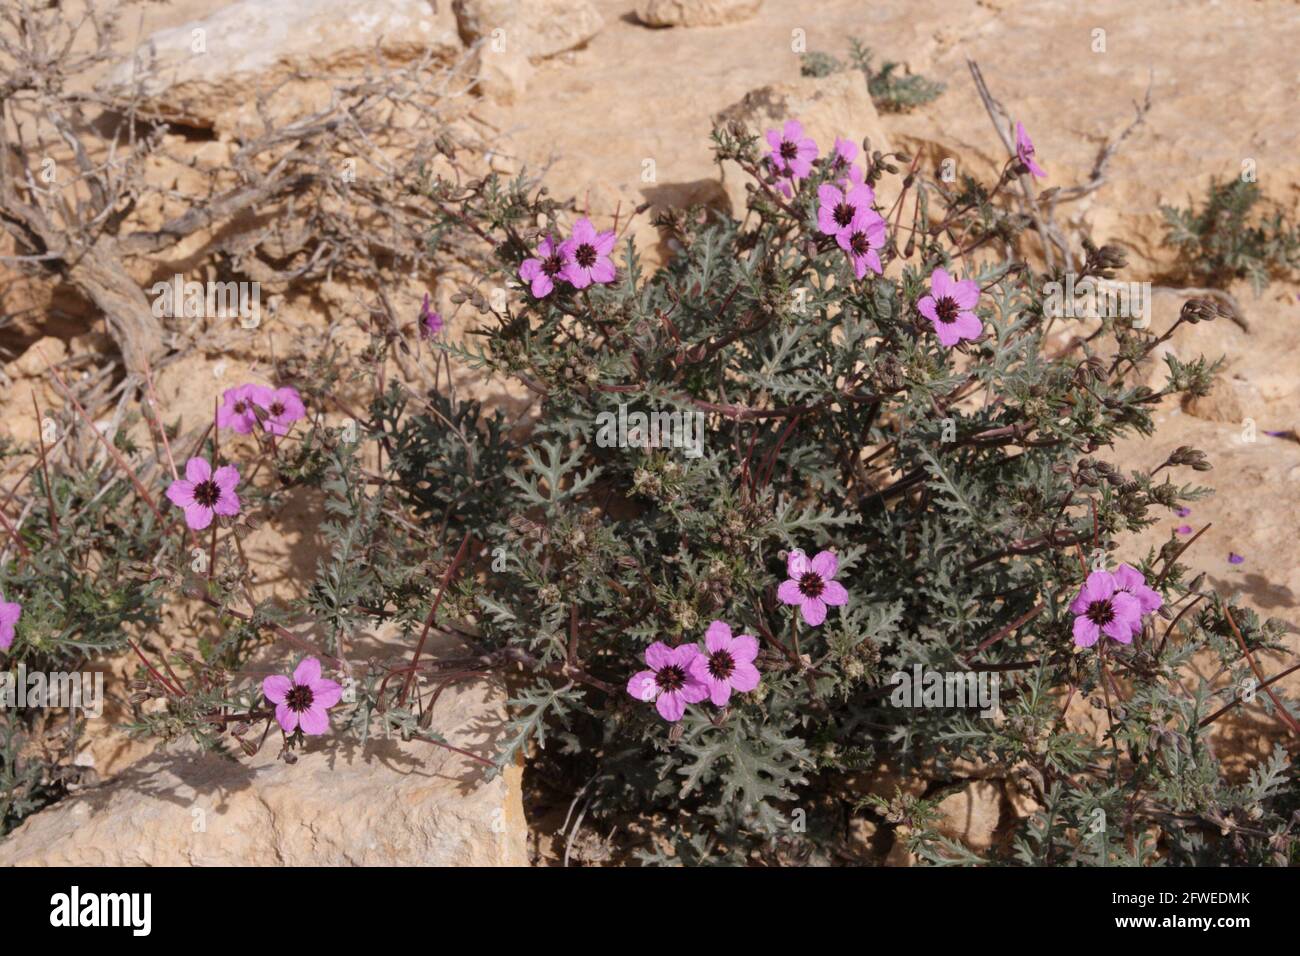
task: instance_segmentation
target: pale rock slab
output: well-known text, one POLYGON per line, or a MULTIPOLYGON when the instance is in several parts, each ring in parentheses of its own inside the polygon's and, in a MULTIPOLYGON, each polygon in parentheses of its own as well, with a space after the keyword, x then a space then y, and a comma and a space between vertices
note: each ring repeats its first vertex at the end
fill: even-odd
POLYGON ((495 53, 517 52, 533 60, 541 60, 584 45, 604 27, 604 19, 590 0, 456 0, 452 5, 462 38, 467 45, 482 41, 495 53))
POLYGON ((373 0, 361 5, 349 0, 239 0, 208 15, 152 34, 137 48, 134 59, 111 72, 104 85, 121 93, 136 76, 143 78, 143 91, 149 103, 169 117, 195 126, 220 130, 261 127, 255 107, 258 94, 276 89, 287 80, 294 81, 272 99, 272 115, 305 114, 328 104, 328 82, 301 80, 300 76, 323 77, 358 71, 378 55, 389 65, 412 61, 430 52, 437 60, 450 60, 464 53, 454 17, 448 3, 431 4, 425 0, 373 0))
POLYGON ((636 7, 636 16, 642 23, 652 27, 697 26, 716 26, 739 22, 749 19, 757 14, 762 5, 762 0, 639 0, 636 7))
MULTIPOLYGON (((292 765, 278 759, 279 733, 273 730, 257 757, 233 759, 181 750, 158 750, 102 786, 88 789, 29 818, 0 845, 0 865, 132 866, 241 865, 318 865, 523 866, 528 858, 519 766, 489 781, 481 764, 427 742, 374 739, 364 748, 332 736, 313 739, 292 765)), ((485 684, 451 688, 439 698, 432 725, 460 747, 487 756, 501 727, 502 697, 485 684)))

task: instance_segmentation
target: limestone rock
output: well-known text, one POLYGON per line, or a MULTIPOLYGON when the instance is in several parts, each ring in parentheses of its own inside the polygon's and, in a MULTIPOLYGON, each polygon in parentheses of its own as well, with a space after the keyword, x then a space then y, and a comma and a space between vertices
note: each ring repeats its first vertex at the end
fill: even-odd
POLYGON ((691 26, 715 26, 747 20, 757 14, 762 4, 762 0, 639 0, 636 7, 636 16, 642 23, 652 27, 691 26))
POLYGON ((937 827, 942 833, 965 844, 976 851, 991 848, 1001 818, 1003 793, 999 782, 982 780, 972 783, 943 799, 937 806, 940 816, 937 827))
MULTIPOLYGON (((488 781, 481 764, 427 742, 374 739, 364 748, 344 744, 335 736, 313 738, 294 765, 277 759, 278 739, 274 730, 259 754, 251 759, 158 750, 105 785, 87 789, 27 819, 0 847, 0 865, 441 865, 492 866, 527 865, 527 852, 519 767, 488 781)), ((500 719, 500 696, 480 684, 444 692, 435 709, 434 726, 461 748, 487 754, 500 719)))
POLYGON ((1229 424, 1241 425, 1246 418, 1251 417, 1250 406, 1258 406, 1258 393, 1246 383, 1220 376, 1215 381, 1207 395, 1184 400, 1184 409, 1188 414, 1205 420, 1229 424))
POLYGON ((582 46, 604 27, 604 19, 589 0, 455 0, 453 6, 461 37, 468 44, 484 41, 494 53, 517 52, 533 60, 540 60, 582 46))
POLYGON ((527 56, 519 52, 508 49, 499 52, 493 51, 490 46, 484 45, 477 51, 474 59, 476 88, 479 94, 507 105, 512 105, 521 101, 536 70, 527 56))
MULTIPOLYGON (((794 119, 802 123, 805 134, 817 141, 820 158, 829 155, 838 136, 859 145, 858 164, 862 165, 861 143, 868 138, 872 151, 889 152, 888 139, 862 74, 856 71, 844 71, 824 78, 803 78, 752 90, 739 102, 721 111, 715 119, 721 123, 739 121, 761 138, 767 129, 780 129, 786 120, 794 119)), ((724 184, 731 199, 733 215, 743 215, 745 207, 745 184, 752 180, 735 164, 729 161, 724 164, 724 184)), ((887 208, 896 196, 898 177, 888 177, 877 192, 877 204, 887 208)))
MULTIPOLYGON (((133 75, 143 77, 143 88, 148 101, 166 115, 195 126, 225 128, 256 122, 256 95, 274 89, 297 74, 324 75, 358 71, 379 53, 389 63, 411 61, 431 50, 436 58, 451 59, 463 52, 454 17, 447 3, 434 5, 420 0, 373 0, 361 5, 349 0, 238 0, 207 16, 150 35, 136 52, 134 65, 126 63, 109 74, 106 84, 119 92, 129 86, 133 75)), ((328 103, 328 83, 293 83, 276 94, 272 113, 307 113, 328 103)))

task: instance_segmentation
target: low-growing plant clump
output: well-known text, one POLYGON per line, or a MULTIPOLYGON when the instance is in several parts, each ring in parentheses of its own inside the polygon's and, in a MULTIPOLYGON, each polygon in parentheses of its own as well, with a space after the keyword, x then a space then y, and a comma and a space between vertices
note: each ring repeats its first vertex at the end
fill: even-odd
MULTIPOLYGON (((510 729, 489 770, 526 758, 548 779, 584 795, 590 819, 639 824, 623 848, 644 862, 689 864, 809 862, 839 859, 851 816, 867 816, 919 859, 935 863, 1112 864, 1295 863, 1295 774, 1282 747, 1242 779, 1225 775, 1210 737, 1217 720, 1250 706, 1291 727, 1294 709, 1260 672, 1259 652, 1279 648, 1282 629, 1189 578, 1179 537, 1139 554, 1128 537, 1207 493, 1195 479, 1211 466, 1195 448, 1169 447, 1158 467, 1122 473, 1106 457, 1118 438, 1136 433, 1159 445, 1152 412, 1165 400, 1207 393, 1216 363, 1168 358, 1169 383, 1157 391, 1129 377, 1162 338, 1127 317, 1104 317, 1061 352, 1049 340, 1042 285, 1063 278, 989 251, 1019 248, 1027 220, 996 211, 1002 188, 1045 171, 1023 126, 997 181, 949 192, 920 173, 918 160, 839 140, 828 149, 793 119, 759 138, 739 124, 715 130, 716 157, 739 164, 753 181, 744 221, 701 208, 669 212, 657 221, 677 255, 652 272, 631 244, 566 211, 527 177, 431 185, 433 245, 480 251, 483 287, 457 296, 483 317, 462 345, 428 304, 401 334, 378 329, 363 364, 332 362, 224 391, 211 429, 183 452, 159 421, 151 459, 166 478, 137 488, 134 465, 110 454, 38 477, 36 503, 0 576, 4 599, 22 607, 5 661, 33 663, 105 650, 104 635, 153 621, 163 601, 198 601, 221 619, 223 637, 181 656, 140 649, 135 732, 252 752, 273 739, 288 758, 312 736, 398 734, 445 747, 427 703, 454 682, 499 674, 512 686, 510 729), (322 493, 327 551, 301 600, 279 603, 252 590, 241 539, 301 489, 322 493), (1025 784, 1032 805, 992 849, 977 851, 941 831, 936 806, 948 790, 875 792, 865 785, 883 768, 961 782, 972 769, 1025 784), (534 399, 525 423, 454 396, 451 362, 515 383, 534 399), (359 659, 352 636, 383 624, 411 648, 398 665, 359 659), (896 676, 921 669, 948 686, 993 687, 992 700, 900 693, 896 676), (342 420, 336 411, 339 383, 368 388, 370 404, 342 420), (381 372, 397 354, 424 370, 420 389, 381 372), (261 682, 236 675, 256 652, 283 662, 261 682), (458 637, 466 650, 452 658, 425 652, 430 631, 458 637), (1096 736, 1074 718, 1080 708, 1103 715, 1096 736)), ((10 744, 2 754, 8 820, 40 802, 10 744)), ((1079 278, 1112 278, 1125 264, 1117 248, 1085 246, 1079 278)), ((1179 324, 1218 318, 1210 299, 1185 305, 1179 324)))

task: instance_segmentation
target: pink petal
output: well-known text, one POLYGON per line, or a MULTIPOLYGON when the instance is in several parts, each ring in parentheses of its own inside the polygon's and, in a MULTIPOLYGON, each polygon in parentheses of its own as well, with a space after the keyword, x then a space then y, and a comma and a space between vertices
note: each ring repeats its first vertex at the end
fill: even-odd
POLYGON ((540 274, 531 282, 531 292, 537 298, 544 298, 553 290, 554 286, 553 279, 549 276, 544 274, 540 274))
POLYGON ((321 666, 319 660, 313 657, 307 657, 300 662, 293 674, 293 682, 297 685, 309 686, 321 678, 321 666))
POLYGON ((955 283, 951 293, 954 300, 961 310, 971 311, 977 306, 980 296, 980 287, 974 280, 963 280, 955 283))
POLYGON ((656 701, 656 708, 661 717, 667 721, 672 722, 678 722, 684 714, 686 702, 679 691, 669 691, 659 695, 656 701))
POLYGON ((801 122, 793 119, 785 121, 783 128, 783 139, 793 142, 799 141, 803 136, 803 128, 801 122))
POLYGON ((299 719, 300 725, 305 735, 321 735, 327 733, 330 728, 328 716, 326 711, 313 705, 305 711, 301 712, 299 719))
POLYGON ((835 554, 828 550, 823 550, 813 557, 810 563, 810 569, 825 580, 834 577, 837 571, 838 563, 835 554))
POLYGON ((803 603, 804 598, 799 588, 798 582, 793 579, 788 579, 779 586, 777 594, 780 602, 791 605, 799 605, 803 603))
POLYGON ((757 656, 759 649, 759 642, 753 635, 741 634, 734 638, 729 649, 736 664, 752 662, 757 656))
POLYGON ((273 675, 265 678, 262 686, 264 695, 272 704, 283 704, 287 695, 294 685, 288 677, 281 675, 273 675))
POLYGON ((960 338, 974 340, 983 332, 982 321, 972 312, 961 312, 952 324, 960 338))
POLYGON ((738 661, 730 677, 731 686, 734 690, 742 692, 750 691, 757 687, 761 677, 760 673, 751 661, 738 661))
POLYGON ((519 278, 529 281, 535 279, 542 274, 542 264, 540 260, 535 258, 524 259, 518 270, 519 278))
POLYGON ((942 267, 938 267, 932 272, 931 281, 931 290, 936 300, 950 296, 952 283, 950 276, 942 267))
POLYGON ((1072 630, 1075 645, 1082 647, 1090 647, 1095 644, 1100 635, 1100 630, 1097 625, 1085 616, 1075 617, 1072 630))
POLYGON ((643 702, 648 702, 654 700, 659 691, 654 672, 648 670, 638 672, 629 679, 627 686, 627 692, 634 698, 643 702))
POLYGON ((847 604, 848 598, 846 589, 837 581, 826 581, 823 592, 820 597, 828 606, 841 606, 847 604))
POLYGON ((612 230, 608 230, 597 234, 592 244, 600 256, 608 256, 612 251, 616 243, 617 239, 616 233, 612 230))
POLYGON ((800 608, 805 623, 811 626, 819 626, 824 622, 827 612, 827 605, 820 598, 807 598, 800 608))
POLYGON ((335 706, 341 700, 343 689, 339 683, 328 679, 320 679, 309 685, 313 696, 313 707, 325 709, 335 706))
POLYGON ((709 688, 707 684, 702 681, 695 678, 688 673, 688 679, 679 692, 682 696, 683 700, 689 703, 697 703, 704 700, 709 695, 709 688))
POLYGON ((721 707, 725 706, 729 701, 731 694, 731 684, 726 680, 721 680, 710 678, 706 681, 708 688, 710 701, 716 706, 721 707))
POLYGON ((194 503, 194 484, 188 480, 179 479, 172 482, 166 492, 166 497, 174 504, 185 509, 194 503))
POLYGON ((955 323, 946 323, 935 320, 934 325, 936 335, 942 345, 949 348, 961 341, 961 335, 955 323))
POLYGON ((198 484, 208 480, 211 476, 211 469, 209 464, 204 458, 194 457, 188 460, 186 467, 186 477, 192 484, 198 484))
POLYGON ((287 704, 281 703, 276 706, 275 711, 275 716, 277 721, 285 733, 290 734, 294 732, 297 728, 299 723, 299 717, 298 713, 290 708, 287 704))
POLYGON ((614 281, 616 277, 616 268, 610 259, 606 258, 598 259, 598 260, 591 270, 591 276, 593 280, 598 283, 609 283, 614 281))
POLYGON ((210 526, 213 518, 213 509, 199 504, 195 502, 185 507, 184 511, 187 524, 192 530, 203 530, 210 526))
POLYGON ((732 645, 731 627, 722 620, 714 620, 707 629, 705 637, 705 645, 710 653, 726 650, 732 645))
POLYGON ((672 648, 662 642, 657 641, 651 644, 646 650, 644 656, 647 665, 654 671, 658 671, 671 664, 673 657, 672 648))
POLYGON ((939 323, 939 319, 936 307, 936 301, 933 296, 927 295, 918 300, 917 304, 917 308, 921 315, 928 319, 933 323, 939 323))
POLYGON ((802 577, 808 570, 808 560, 806 554, 800 549, 795 549, 789 552, 787 559, 787 571, 788 577, 796 580, 802 577))

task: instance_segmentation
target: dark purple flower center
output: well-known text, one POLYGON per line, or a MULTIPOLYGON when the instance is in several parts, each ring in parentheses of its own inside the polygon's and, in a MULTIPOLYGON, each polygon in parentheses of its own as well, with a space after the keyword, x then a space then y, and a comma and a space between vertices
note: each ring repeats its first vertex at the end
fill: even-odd
POLYGON ((1100 627, 1109 624, 1116 617, 1110 599, 1091 602, 1085 614, 1090 621, 1100 627))
POLYGON ((279 417, 285 413, 285 407, 280 401, 273 401, 269 407, 269 412, 272 417, 279 417))
POLYGON ((854 256, 863 256, 870 252, 871 248, 867 235, 863 232, 854 232, 850 239, 850 248, 854 256))
POLYGON ((802 576, 799 581, 799 588, 801 593, 807 597, 812 598, 819 598, 825 589, 825 583, 823 579, 819 574, 809 571, 802 576))
POLYGON ((713 678, 720 680, 728 679, 735 670, 735 660, 729 651, 721 650, 710 654, 708 661, 708 671, 713 678))
POLYGON ((657 684, 662 691, 671 692, 680 690, 686 682, 686 674, 680 666, 670 665, 657 671, 655 677, 657 684))
POLYGON ((211 479, 197 483, 194 488, 194 500, 199 504, 205 507, 212 507, 220 500, 221 492, 215 481, 211 479))
POLYGON ((565 264, 563 259, 558 251, 543 260, 541 267, 544 274, 548 276, 554 276, 563 270, 565 264))
POLYGON ((955 321, 960 310, 958 305, 953 298, 945 296, 939 299, 936 303, 936 311, 939 321, 946 323, 951 323, 955 321))
POLYGON ((309 710, 313 703, 314 697, 311 688, 305 685, 294 685, 286 696, 285 704, 293 711, 299 713, 309 710))
POLYGON ((798 148, 797 144, 789 140, 782 140, 779 150, 779 155, 788 162, 797 158, 798 152, 798 148))
POLYGON ((246 413, 248 408, 246 400, 240 399, 233 404, 233 409, 235 413, 242 415, 246 413))
POLYGON ((591 244, 583 243, 576 248, 574 258, 578 265, 583 268, 591 268, 596 263, 598 255, 596 249, 591 244))
POLYGON ((846 201, 842 201, 836 205, 833 216, 835 221, 838 226, 843 227, 847 226, 851 223, 856 212, 855 207, 846 201))

